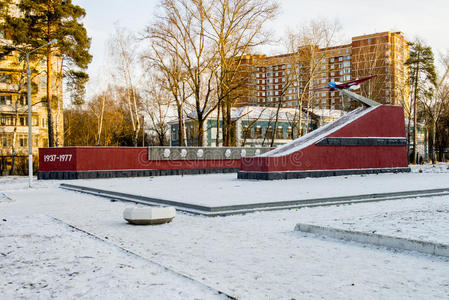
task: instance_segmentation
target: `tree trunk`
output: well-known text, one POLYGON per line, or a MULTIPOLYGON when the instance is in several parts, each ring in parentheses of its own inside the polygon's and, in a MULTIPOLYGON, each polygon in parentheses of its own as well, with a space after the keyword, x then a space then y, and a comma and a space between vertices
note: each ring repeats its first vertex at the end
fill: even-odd
POLYGON ((412 115, 411 110, 408 117, 407 134, 407 143, 408 147, 407 152, 408 159, 410 162, 410 152, 411 134, 411 123, 412 115))
MULTIPOLYGON (((298 99, 300 99, 299 106, 298 119, 297 128, 297 135, 295 136, 299 137, 302 136, 302 125, 303 107, 303 92, 300 98, 299 96, 298 99)), ((293 127, 292 129, 292 135, 293 139, 295 138, 294 136, 293 127)), ((298 89, 299 91, 299 88, 298 89)))
POLYGON ((178 134, 179 146, 184 146, 184 125, 183 116, 182 105, 178 104, 177 106, 178 122, 178 134))
POLYGON ((278 101, 278 104, 276 112, 274 127, 273 129, 272 136, 270 144, 270 147, 273 147, 275 138, 277 131, 277 126, 279 117, 279 113, 281 106, 281 101, 278 101))
POLYGON ((228 147, 232 146, 232 137, 231 135, 232 131, 232 127, 231 110, 231 104, 229 100, 230 99, 227 99, 226 104, 226 112, 227 130, 227 136, 226 138, 228 147))
POLYGON ((48 145, 49 147, 53 147, 55 146, 54 139, 54 127, 53 123, 52 102, 52 88, 51 84, 52 74, 52 66, 51 49, 51 45, 49 45, 47 51, 47 107, 48 129, 48 145))
POLYGON ((100 116, 99 120, 98 131, 98 136, 96 145, 98 146, 100 145, 102 129, 103 120, 105 104, 105 97, 103 94, 102 100, 103 98, 100 116))
POLYGON ((220 124, 220 104, 218 104, 217 107, 217 115, 216 126, 217 130, 216 135, 216 147, 219 147, 219 140, 220 124))
POLYGON ((198 116, 198 146, 202 147, 204 144, 204 122, 206 121, 198 116))
POLYGON ((417 57, 418 62, 416 72, 415 82, 414 99, 414 122, 413 151, 413 164, 417 164, 417 141, 418 121, 417 113, 418 107, 417 96, 418 90, 419 72, 420 66, 420 62, 419 64, 420 56, 418 52, 418 59, 417 57))
POLYGON ((226 100, 224 99, 222 103, 222 123, 222 144, 223 146, 227 146, 228 145, 228 141, 227 140, 228 135, 227 133, 229 129, 228 124, 226 110, 226 103, 225 105, 226 100))
POLYGON ((17 101, 16 99, 15 108, 14 123, 14 127, 13 131, 11 148, 12 158, 11 166, 10 175, 14 175, 15 171, 16 159, 16 148, 17 132, 17 128, 18 112, 17 101))
POLYGON ((434 163, 436 160, 436 137, 437 123, 435 118, 433 118, 432 127, 433 127, 432 130, 432 159, 434 163))
POLYGON ((307 101, 307 106, 306 119, 305 130, 305 134, 308 134, 309 130, 309 125, 310 111, 309 113, 310 107, 310 95, 307 101))

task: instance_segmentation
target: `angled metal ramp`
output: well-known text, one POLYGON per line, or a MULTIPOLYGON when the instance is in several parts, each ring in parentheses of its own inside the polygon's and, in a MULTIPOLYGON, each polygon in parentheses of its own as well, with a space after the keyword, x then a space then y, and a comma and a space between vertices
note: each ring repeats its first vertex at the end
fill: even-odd
POLYGON ((351 91, 344 89, 338 91, 345 95, 351 99, 370 107, 380 106, 381 104, 375 101, 357 94, 351 91))

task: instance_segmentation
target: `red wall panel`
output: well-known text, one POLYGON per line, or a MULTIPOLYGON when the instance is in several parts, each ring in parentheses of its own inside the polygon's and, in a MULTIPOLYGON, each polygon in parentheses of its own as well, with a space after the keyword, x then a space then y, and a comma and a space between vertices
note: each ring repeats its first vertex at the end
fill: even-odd
POLYGON ((105 170, 139 170, 162 169, 198 169, 221 168, 240 168, 240 160, 196 160, 162 161, 148 161, 148 148, 144 147, 66 147, 62 148, 39 148, 39 171, 82 171, 105 170))
MULTIPOLYGON (((318 146, 313 144, 305 148, 284 156, 274 157, 266 157, 246 158, 242 159, 241 171, 260 172, 267 172, 329 170, 362 169, 403 168, 408 167, 407 152, 406 146, 332 146, 334 145, 318 146)), ((364 115, 338 130, 325 137, 392 137, 405 138, 405 132, 404 115, 402 107, 386 105, 382 105, 364 115)))

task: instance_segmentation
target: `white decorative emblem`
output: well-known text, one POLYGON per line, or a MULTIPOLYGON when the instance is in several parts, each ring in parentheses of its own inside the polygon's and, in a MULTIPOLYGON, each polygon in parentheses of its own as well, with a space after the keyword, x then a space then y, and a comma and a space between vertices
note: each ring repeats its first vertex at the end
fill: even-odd
POLYGON ((187 150, 186 149, 182 149, 180 153, 181 157, 184 158, 187 156, 187 150))
POLYGON ((203 149, 199 149, 197 152, 197 157, 199 158, 203 157, 204 153, 203 149))
POLYGON ((246 155, 246 151, 247 150, 243 149, 241 151, 241 157, 245 157, 246 155))
POLYGON ((256 156, 260 155, 260 149, 256 149, 255 154, 256 156))
POLYGON ((164 158, 169 158, 171 152, 170 149, 164 149, 163 154, 164 158))
POLYGON ((228 158, 231 156, 231 150, 229 149, 228 148, 225 152, 225 157, 228 158))

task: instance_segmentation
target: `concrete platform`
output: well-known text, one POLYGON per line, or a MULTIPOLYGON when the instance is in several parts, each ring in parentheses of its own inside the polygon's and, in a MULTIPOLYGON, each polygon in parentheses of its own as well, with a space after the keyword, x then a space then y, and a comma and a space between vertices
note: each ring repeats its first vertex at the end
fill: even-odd
POLYGON ((222 206, 208 206, 196 205, 188 203, 148 197, 110 191, 67 184, 61 184, 60 187, 67 190, 85 193, 107 198, 113 200, 132 202, 153 206, 164 205, 169 205, 174 207, 180 211, 198 215, 211 216, 223 216, 248 213, 260 211, 264 211, 311 207, 332 205, 353 204, 358 203, 405 199, 412 198, 431 197, 449 195, 449 188, 441 189, 415 190, 400 192, 386 193, 366 194, 351 196, 321 198, 287 201, 269 202, 249 204, 222 206))

